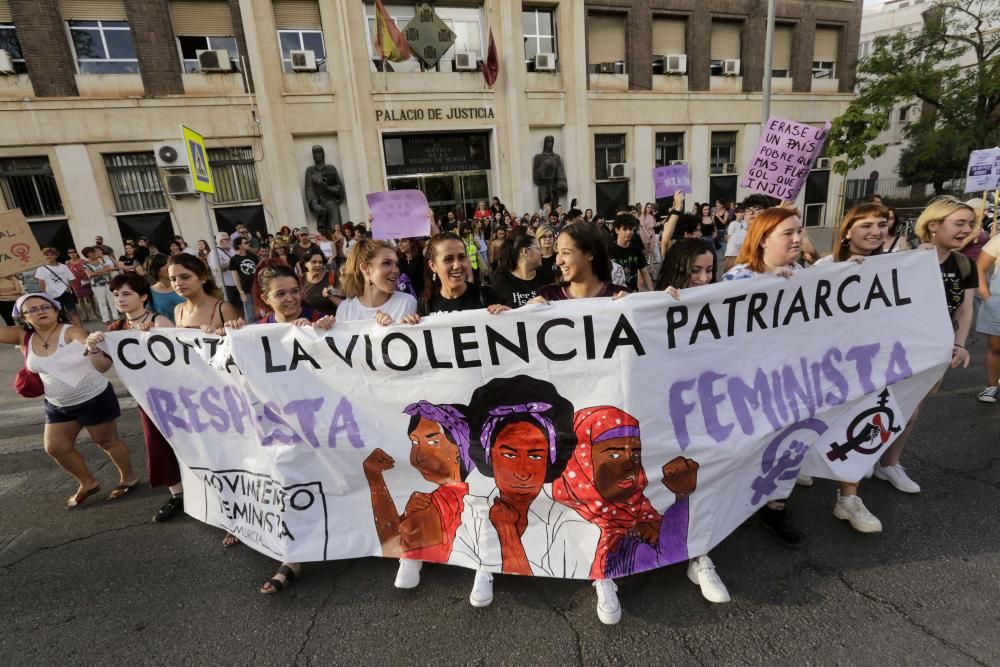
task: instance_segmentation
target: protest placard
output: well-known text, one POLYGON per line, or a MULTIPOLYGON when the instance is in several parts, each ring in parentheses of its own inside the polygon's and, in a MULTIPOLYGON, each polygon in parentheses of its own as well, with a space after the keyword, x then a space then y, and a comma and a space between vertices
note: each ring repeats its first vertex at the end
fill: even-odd
POLYGON ((967 167, 965 192, 978 192, 1000 188, 1000 147, 971 151, 967 167))
POLYGON ((428 216, 428 202, 423 192, 416 189, 405 189, 367 194, 366 198, 372 217, 372 234, 374 239, 394 239, 430 236, 430 222, 428 216))
POLYGON ((0 213, 0 276, 5 276, 19 274, 24 271, 44 264, 45 260, 27 221, 19 209, 0 213))
POLYGON ((688 194, 692 192, 688 164, 675 164, 654 168, 653 173, 655 199, 671 198, 678 190, 688 194))
POLYGON ((794 200, 798 194, 807 177, 816 158, 821 151, 830 126, 829 122, 822 128, 817 128, 798 122, 772 116, 763 127, 752 158, 746 166, 740 185, 745 188, 783 200, 794 200))
POLYGON ((278 560, 297 562, 370 556, 405 557, 490 571, 570 578, 613 578, 704 555, 770 499, 787 498, 800 471, 835 480, 859 481, 905 429, 919 403, 950 364, 954 336, 944 303, 944 290, 934 253, 910 252, 816 267, 786 278, 758 278, 684 290, 680 301, 661 292, 629 295, 623 299, 577 299, 491 316, 483 310, 431 315, 416 325, 385 327, 369 322, 339 322, 327 331, 281 324, 247 326, 221 337, 189 329, 113 332, 102 343, 126 387, 165 436, 182 464, 186 513, 238 535, 243 543, 278 560), (607 453, 613 442, 635 441, 633 465, 622 467, 607 453), (526 510, 527 530, 514 530, 509 522, 518 514, 495 509, 506 504, 526 510), (634 537, 643 523, 652 528, 641 540, 634 537))

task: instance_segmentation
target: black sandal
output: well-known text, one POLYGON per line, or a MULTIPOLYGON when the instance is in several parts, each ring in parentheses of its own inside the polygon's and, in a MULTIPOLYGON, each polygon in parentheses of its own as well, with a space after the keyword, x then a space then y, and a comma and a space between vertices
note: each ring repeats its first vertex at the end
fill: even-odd
POLYGON ((260 587, 261 594, 277 594, 283 591, 283 589, 295 579, 297 575, 293 569, 288 565, 283 563, 278 569, 277 574, 284 575, 285 579, 283 581, 273 577, 260 587), (265 587, 270 585, 270 589, 265 587))

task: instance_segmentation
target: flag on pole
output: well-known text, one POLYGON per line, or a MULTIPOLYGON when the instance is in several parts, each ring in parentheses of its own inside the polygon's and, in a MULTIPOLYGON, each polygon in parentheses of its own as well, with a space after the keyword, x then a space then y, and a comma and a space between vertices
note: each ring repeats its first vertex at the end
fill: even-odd
POLYGON ((411 54, 408 43, 384 7, 382 0, 376 0, 376 47, 383 60, 388 60, 394 62, 401 62, 409 59, 411 54))
POLYGON ((498 77, 500 66, 499 59, 491 27, 489 33, 489 44, 486 58, 483 63, 482 72, 488 88, 493 86, 498 77))

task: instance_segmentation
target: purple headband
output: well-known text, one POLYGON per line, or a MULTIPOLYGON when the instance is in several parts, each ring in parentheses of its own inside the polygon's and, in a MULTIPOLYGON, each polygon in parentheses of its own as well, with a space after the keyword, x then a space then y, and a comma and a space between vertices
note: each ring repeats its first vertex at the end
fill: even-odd
POLYGON ((459 449, 460 457, 467 472, 474 470, 475 466, 469 455, 469 427, 462 413, 451 405, 446 404, 436 405, 426 401, 422 400, 406 407, 402 413, 412 416, 419 416, 439 424, 450 433, 459 449))
POLYGON ((640 430, 638 426, 623 425, 607 430, 592 440, 592 444, 596 444, 605 440, 619 438, 631 437, 640 438, 640 430))
POLYGON ((551 409, 553 405, 542 402, 533 402, 524 404, 502 405, 494 408, 489 412, 490 416, 485 422, 482 430, 481 439, 485 452, 487 461, 491 461, 492 434, 498 423, 505 417, 516 414, 526 414, 535 420, 543 429, 546 433, 549 444, 549 455, 550 463, 556 460, 556 432, 553 423, 543 413, 551 409))

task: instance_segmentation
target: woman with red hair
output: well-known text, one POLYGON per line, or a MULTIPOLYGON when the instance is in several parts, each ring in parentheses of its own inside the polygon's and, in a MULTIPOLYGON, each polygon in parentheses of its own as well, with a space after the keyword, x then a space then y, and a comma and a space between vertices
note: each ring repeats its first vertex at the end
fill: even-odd
MULTIPOLYGON (((737 264, 723 275, 722 281, 738 280, 770 275, 788 277, 801 268, 796 262, 801 251, 803 236, 801 221, 795 208, 768 208, 756 217, 746 233, 746 237, 737 258, 737 264)), ((800 547, 802 540, 801 535, 789 520, 784 500, 771 500, 756 515, 763 525, 774 533, 782 544, 791 548, 800 547)))
POLYGON ((784 277, 801 268, 796 262, 801 251, 803 236, 801 221, 796 210, 785 208, 771 208, 758 215, 749 229, 737 259, 737 264, 722 277, 723 281, 744 279, 762 275, 771 274, 784 277))

